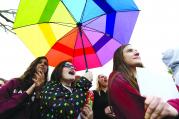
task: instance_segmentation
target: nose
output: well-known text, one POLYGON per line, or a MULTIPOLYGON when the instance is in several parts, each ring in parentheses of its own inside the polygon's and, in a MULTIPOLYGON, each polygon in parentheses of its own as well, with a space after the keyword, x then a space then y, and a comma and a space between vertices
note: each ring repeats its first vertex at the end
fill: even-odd
POLYGON ((68 67, 72 70, 76 70, 76 67, 72 65, 73 66, 68 67))
POLYGON ((43 62, 41 62, 40 65, 45 65, 45 63, 43 62))
POLYGON ((137 56, 139 56, 139 52, 138 52, 134 54, 137 56))
POLYGON ((45 65, 46 67, 46 62, 41 62, 40 65, 44 67, 45 65))
POLYGON ((137 56, 139 56, 139 53, 136 49, 134 55, 137 56))
POLYGON ((74 70, 75 70, 75 67, 72 67, 69 69, 74 70))

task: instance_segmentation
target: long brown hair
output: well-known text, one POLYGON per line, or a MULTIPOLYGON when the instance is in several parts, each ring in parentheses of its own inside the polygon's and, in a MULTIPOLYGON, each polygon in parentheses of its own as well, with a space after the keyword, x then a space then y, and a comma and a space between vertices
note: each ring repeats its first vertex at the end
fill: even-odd
MULTIPOLYGON (((33 82, 32 78, 34 78, 36 71, 36 67, 40 62, 43 58, 44 59, 47 60, 48 63, 48 60, 45 56, 40 56, 42 57, 38 57, 34 60, 23 74, 24 75, 19 76, 21 77, 17 79, 20 80, 21 80, 22 83, 21 88, 22 90, 26 90, 30 86, 34 83, 33 82)), ((47 67, 47 72, 45 74, 45 84, 47 81, 48 73, 48 69, 47 67)))
MULTIPOLYGON (((128 81, 134 88, 138 89, 138 87, 135 75, 130 66, 125 62, 123 54, 123 51, 126 46, 131 45, 129 44, 125 44, 127 45, 123 45, 121 46, 115 51, 113 59, 113 71, 115 71, 119 72, 123 75, 124 79, 128 81)), ((141 67, 143 67, 142 64, 141 67)))

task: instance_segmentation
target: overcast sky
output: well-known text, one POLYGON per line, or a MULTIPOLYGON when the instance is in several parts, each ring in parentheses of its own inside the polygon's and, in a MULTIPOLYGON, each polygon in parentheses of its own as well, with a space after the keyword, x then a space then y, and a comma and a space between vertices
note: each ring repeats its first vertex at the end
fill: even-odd
MULTIPOLYGON (((179 0, 135 0, 136 3, 141 11, 138 18, 133 34, 131 38, 130 43, 134 45, 139 51, 141 55, 143 63, 147 67, 152 68, 156 70, 166 71, 167 70, 165 66, 161 60, 162 54, 166 49, 171 48, 179 47, 179 17, 178 13, 179 9, 178 4, 179 6, 179 0)), ((0 77, 8 79, 19 76, 24 72, 29 65, 34 59, 34 57, 28 49, 24 45, 19 38, 14 35, 10 33, 6 33, 3 29, 0 29, 0 77)), ((18 4, 19 0, 0 0, 0 10, 7 9, 17 9, 18 4)), ((112 68, 112 61, 111 61, 105 65, 101 68, 94 69, 90 70, 94 72, 94 79, 96 79, 96 75, 102 73, 107 75, 111 72, 112 68)))

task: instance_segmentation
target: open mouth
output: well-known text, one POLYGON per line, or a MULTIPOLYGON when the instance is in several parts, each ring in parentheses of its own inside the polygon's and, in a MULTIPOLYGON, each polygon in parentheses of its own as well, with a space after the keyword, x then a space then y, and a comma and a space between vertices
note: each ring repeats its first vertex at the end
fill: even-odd
POLYGON ((75 75, 75 71, 70 71, 69 74, 74 75, 75 75))

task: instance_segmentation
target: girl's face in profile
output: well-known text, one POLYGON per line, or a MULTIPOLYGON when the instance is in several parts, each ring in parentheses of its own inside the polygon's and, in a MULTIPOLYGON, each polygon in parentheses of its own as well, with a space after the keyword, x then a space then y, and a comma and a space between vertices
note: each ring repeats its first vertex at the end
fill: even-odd
POLYGON ((124 48, 123 53, 124 61, 129 65, 133 67, 141 66, 142 64, 141 59, 139 55, 139 52, 130 45, 128 45, 124 48))

